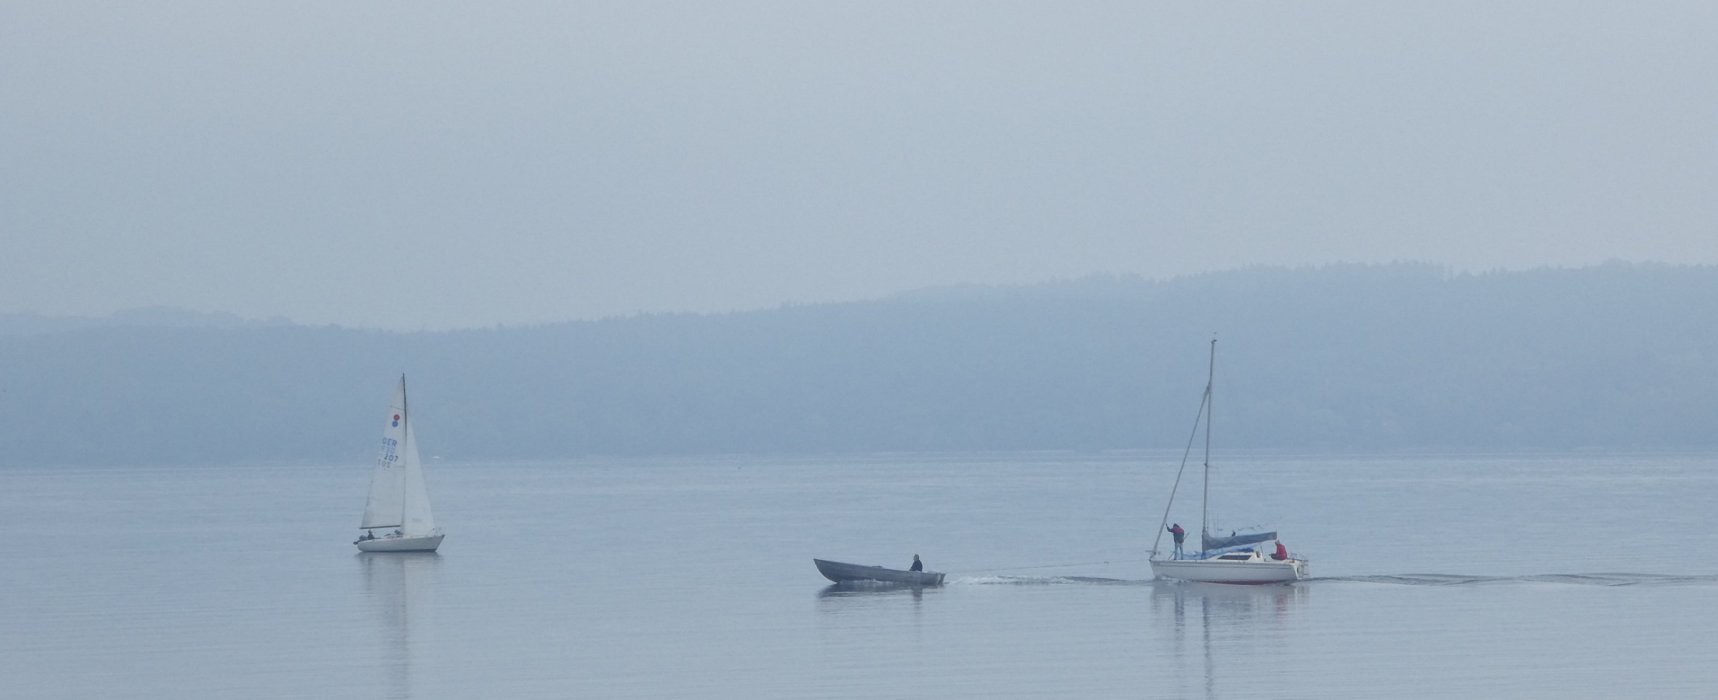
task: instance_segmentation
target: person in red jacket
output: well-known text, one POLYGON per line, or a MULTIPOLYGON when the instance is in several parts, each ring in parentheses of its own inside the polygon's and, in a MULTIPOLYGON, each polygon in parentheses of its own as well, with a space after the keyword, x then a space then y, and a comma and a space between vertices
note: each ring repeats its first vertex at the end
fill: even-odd
POLYGON ((1178 523, 1174 523, 1167 529, 1171 533, 1173 538, 1175 558, 1180 559, 1183 555, 1183 545, 1186 532, 1178 523))
POLYGON ((1275 553, 1271 556, 1275 560, 1282 561, 1289 559, 1289 554, 1285 545, 1281 542, 1277 540, 1276 544, 1275 553))

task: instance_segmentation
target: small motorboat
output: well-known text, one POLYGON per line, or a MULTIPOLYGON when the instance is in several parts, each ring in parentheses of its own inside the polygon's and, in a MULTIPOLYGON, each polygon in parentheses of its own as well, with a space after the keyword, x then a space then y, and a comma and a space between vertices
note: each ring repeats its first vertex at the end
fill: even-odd
POLYGON ((864 582, 916 586, 939 586, 943 584, 945 574, 940 572, 903 570, 814 559, 815 566, 825 578, 838 584, 864 582))

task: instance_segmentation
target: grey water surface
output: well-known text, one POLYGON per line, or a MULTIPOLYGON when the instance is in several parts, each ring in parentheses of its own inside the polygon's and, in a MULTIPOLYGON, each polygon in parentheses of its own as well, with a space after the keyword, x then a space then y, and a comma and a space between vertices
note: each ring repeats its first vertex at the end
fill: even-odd
MULTIPOLYGON (((912 455, 798 458, 585 459, 556 463, 429 463, 430 493, 448 537, 438 555, 359 554, 353 549, 369 465, 6 469, 0 472, 0 696, 24 698, 788 698, 1011 697, 1170 698, 1701 697, 1718 686, 1718 559, 1712 552, 1718 455, 1235 456, 1219 460, 1212 505, 1221 527, 1269 526, 1312 565, 1313 581, 1266 588, 1153 583, 1147 561, 1180 456, 1131 453, 912 455), (950 583, 930 590, 833 588, 813 570, 812 557, 904 567, 917 552, 950 583)), ((1197 479, 1190 475, 1171 518, 1197 530, 1197 479)))

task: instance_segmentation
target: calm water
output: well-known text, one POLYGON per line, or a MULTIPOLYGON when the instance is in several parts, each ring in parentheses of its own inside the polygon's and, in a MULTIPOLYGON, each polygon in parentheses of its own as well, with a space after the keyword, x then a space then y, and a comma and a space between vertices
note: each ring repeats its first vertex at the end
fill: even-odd
MULTIPOLYGON (((431 494, 449 538, 438 555, 358 555, 353 546, 369 465, 249 468, 15 469, 0 471, 0 696, 24 698, 158 697, 163 698, 702 698, 1087 697, 1102 698, 1705 697, 1718 687, 1718 559, 1712 547, 1718 501, 1718 456, 1228 457, 1215 479, 1223 525, 1273 524, 1320 578, 1293 586, 1258 588, 1153 584, 1146 560, 1177 458, 1134 454, 911 456, 808 459, 595 460, 528 464, 430 464, 431 494), (904 566, 918 552, 950 585, 925 591, 845 591, 827 586, 810 564, 811 557, 904 566)), ((1197 511, 1178 507, 1174 519, 1197 524, 1197 511)))

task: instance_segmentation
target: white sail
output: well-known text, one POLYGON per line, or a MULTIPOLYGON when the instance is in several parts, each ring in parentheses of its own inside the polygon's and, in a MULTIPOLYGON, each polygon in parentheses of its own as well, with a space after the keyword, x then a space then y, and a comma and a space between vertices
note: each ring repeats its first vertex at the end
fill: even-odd
MULTIPOLYGON (((403 375, 389 406, 380 450, 374 470, 361 528, 398 528, 404 525, 409 450, 408 433, 409 417, 406 410, 405 381, 403 375)), ((420 473, 419 482, 421 491, 421 467, 414 470, 420 473)))
POLYGON ((405 537, 420 537, 432 534, 435 530, 424 473, 420 459, 414 432, 410 428, 408 415, 405 436, 403 487, 402 527, 405 537))

